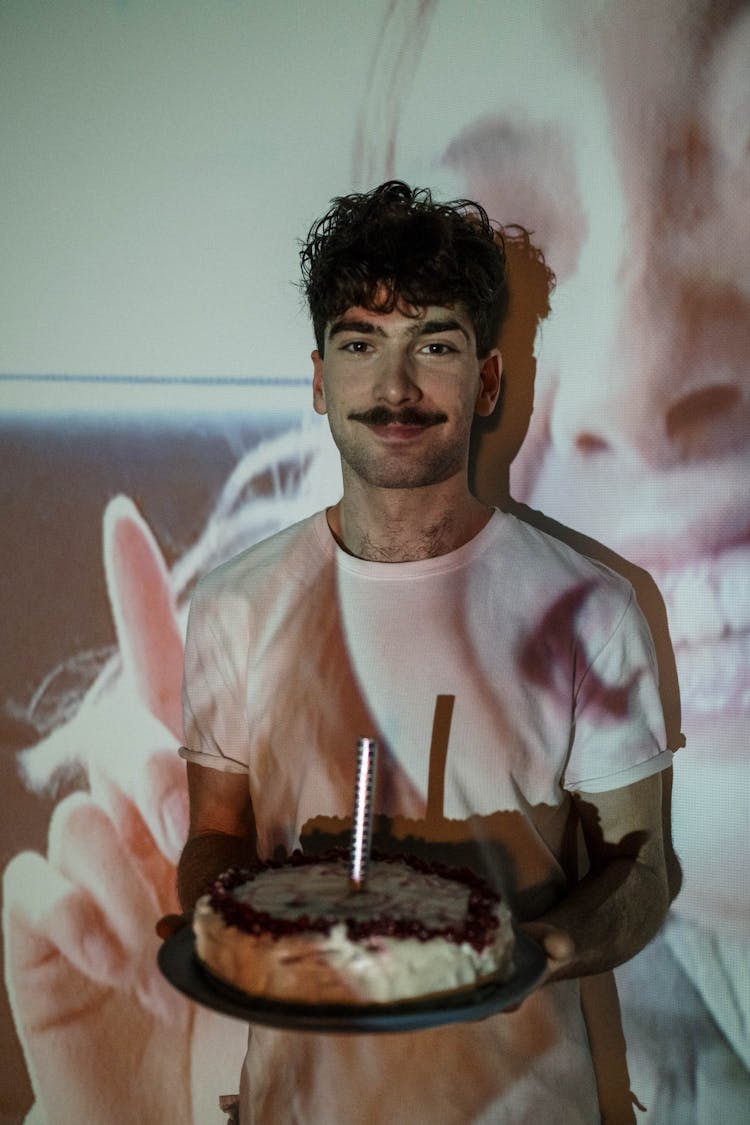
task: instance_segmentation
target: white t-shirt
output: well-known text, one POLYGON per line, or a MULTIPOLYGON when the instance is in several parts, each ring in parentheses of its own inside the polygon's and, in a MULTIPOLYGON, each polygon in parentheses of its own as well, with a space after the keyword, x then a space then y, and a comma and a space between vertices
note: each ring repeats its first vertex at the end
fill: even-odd
MULTIPOLYGON (((212 767, 247 772, 262 857, 316 840, 315 832, 346 831, 351 819, 357 738, 376 737, 382 751, 375 808, 385 816, 378 833, 431 855, 476 865, 500 888, 519 917, 532 918, 551 906, 582 873, 570 791, 597 792, 627 785, 669 766, 651 638, 627 582, 506 513, 495 512, 481 533, 454 552, 431 559, 393 564, 362 561, 338 549, 322 512, 239 555, 201 580, 193 599, 186 645, 184 695, 186 758, 212 767)), ((592 1068, 576 981, 540 989, 514 1014, 429 1031, 360 1037, 252 1029, 242 1085, 243 1121, 331 1125, 346 1121, 439 1125, 564 1120, 568 1123, 598 1121, 592 1068)))

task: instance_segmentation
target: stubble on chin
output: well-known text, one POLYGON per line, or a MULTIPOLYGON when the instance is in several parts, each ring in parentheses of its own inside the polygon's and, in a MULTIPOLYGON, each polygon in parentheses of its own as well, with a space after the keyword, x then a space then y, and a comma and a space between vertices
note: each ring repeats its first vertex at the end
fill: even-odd
POLYGON ((338 441, 333 435, 341 457, 345 482, 348 476, 375 487, 390 489, 411 489, 431 486, 449 479, 464 470, 466 463, 465 448, 452 445, 433 448, 420 451, 399 448, 371 451, 356 442, 338 441))

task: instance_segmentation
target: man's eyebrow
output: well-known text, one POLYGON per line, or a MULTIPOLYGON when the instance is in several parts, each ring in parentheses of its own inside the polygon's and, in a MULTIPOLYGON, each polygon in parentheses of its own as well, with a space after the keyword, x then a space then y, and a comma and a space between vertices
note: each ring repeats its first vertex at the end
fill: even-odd
POLYGON ((423 336, 453 331, 460 331, 469 343, 470 341, 469 334, 465 327, 457 320, 453 318, 434 318, 421 323, 414 326, 413 333, 416 336, 423 336))
MULTIPOLYGON (((409 334, 415 337, 419 337, 452 331, 459 331, 470 342, 469 334, 464 326, 454 318, 434 318, 429 320, 416 322, 409 330, 409 334)), ((348 332, 385 337, 387 334, 381 326, 372 322, 346 318, 342 318, 332 323, 328 331, 328 339, 332 339, 335 335, 348 332)))
POLYGON ((331 339, 336 335, 346 332, 353 332, 361 334, 385 336, 386 334, 380 326, 371 322, 342 318, 332 323, 328 331, 328 338, 331 339))

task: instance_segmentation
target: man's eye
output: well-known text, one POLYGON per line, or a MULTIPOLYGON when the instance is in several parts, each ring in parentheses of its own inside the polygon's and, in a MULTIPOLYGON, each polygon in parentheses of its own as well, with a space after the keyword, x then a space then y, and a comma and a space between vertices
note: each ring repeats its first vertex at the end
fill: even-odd
POLYGON ((343 343, 341 350, 353 354, 364 354, 370 350, 371 346, 368 341, 358 340, 354 340, 343 343))
POLYGON ((425 344, 421 350, 424 353, 431 356, 443 356, 453 353, 455 349, 450 345, 446 343, 435 341, 425 344))

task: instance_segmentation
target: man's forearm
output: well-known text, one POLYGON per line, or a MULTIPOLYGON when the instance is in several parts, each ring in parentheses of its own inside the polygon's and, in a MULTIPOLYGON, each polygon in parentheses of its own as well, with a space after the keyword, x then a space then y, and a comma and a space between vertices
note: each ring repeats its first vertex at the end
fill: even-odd
POLYGON ((193 836, 187 842, 180 857, 177 873, 178 895, 183 911, 188 912, 192 910, 197 900, 218 875, 231 866, 247 866, 255 860, 256 855, 253 843, 248 838, 213 832, 193 836))
POLYGON ((588 875, 555 907, 528 927, 533 935, 537 926, 549 926, 567 933, 576 947, 573 959, 551 974, 551 980, 595 974, 615 967, 633 957, 655 936, 663 921, 669 905, 669 892, 665 873, 633 859, 624 857, 614 859, 595 872, 588 875))

